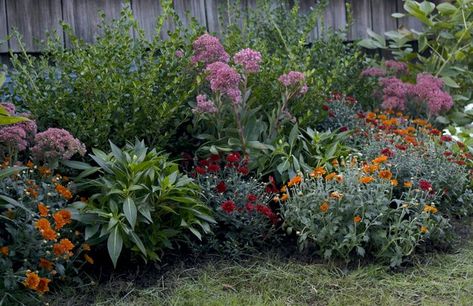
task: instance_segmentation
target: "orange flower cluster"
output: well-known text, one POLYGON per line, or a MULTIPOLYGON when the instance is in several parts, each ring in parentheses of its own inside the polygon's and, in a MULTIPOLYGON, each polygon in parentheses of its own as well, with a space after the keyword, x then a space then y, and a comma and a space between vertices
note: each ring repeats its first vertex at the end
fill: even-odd
POLYGON ((0 253, 4 255, 4 256, 8 256, 9 254, 9 247, 7 246, 3 246, 1 247, 0 248, 0 253))
POLYGON ((356 223, 360 223, 362 220, 361 216, 358 215, 354 217, 354 222, 356 223))
POLYGON ((326 202, 325 202, 319 207, 321 212, 326 213, 329 209, 329 204, 326 202))
POLYGON ((430 213, 434 214, 438 212, 438 209, 436 207, 429 205, 425 205, 423 209, 424 212, 430 213))
POLYGON ((43 277, 40 278, 38 274, 33 272, 27 272, 26 274, 26 278, 23 282, 24 286, 28 288, 34 290, 39 293, 42 294, 48 291, 49 291, 49 289, 48 285, 52 281, 48 279, 43 277))
POLYGON ((68 200, 72 199, 72 195, 71 191, 67 188, 59 184, 57 184, 55 188, 58 193, 65 199, 68 200))
POLYGON ((35 225, 38 230, 40 231, 44 239, 51 240, 56 240, 57 238, 57 233, 53 230, 49 221, 50 220, 44 219, 46 218, 42 218, 38 220, 35 225))
POLYGON ((49 212, 48 213, 48 208, 43 204, 45 203, 40 202, 37 207, 38 207, 38 210, 41 217, 47 217, 49 212))
POLYGON ((72 255, 70 252, 74 247, 74 245, 69 239, 65 238, 66 239, 61 239, 59 243, 55 243, 53 246, 53 251, 56 256, 67 255, 67 256, 71 256, 72 255))
POLYGON ((53 263, 50 261, 44 258, 40 258, 39 262, 39 266, 43 268, 48 271, 51 271, 53 268, 53 263))
POLYGON ((390 180, 392 178, 392 174, 390 170, 383 170, 379 172, 379 177, 383 179, 390 180))
POLYGON ((372 177, 368 176, 364 176, 360 178, 359 181, 360 183, 364 184, 368 184, 374 181, 375 179, 372 177))
POLYGON ((318 167, 314 169, 310 174, 311 177, 320 177, 324 175, 325 173, 326 175, 326 170, 322 167, 318 167))
POLYGON ((57 230, 61 229, 63 227, 67 224, 70 224, 71 222, 71 212, 67 210, 64 209, 57 212, 53 215, 54 221, 55 219, 56 226, 55 226, 57 230))
POLYGON ((287 185, 288 187, 292 187, 296 185, 301 183, 303 179, 302 178, 301 176, 296 176, 290 180, 287 185))

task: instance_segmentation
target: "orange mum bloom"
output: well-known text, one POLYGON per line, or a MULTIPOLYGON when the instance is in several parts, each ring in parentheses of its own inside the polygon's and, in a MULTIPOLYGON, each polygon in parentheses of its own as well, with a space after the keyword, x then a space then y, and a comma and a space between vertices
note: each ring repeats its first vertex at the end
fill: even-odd
POLYGON ((335 180, 336 178, 337 182, 341 183, 342 181, 343 183, 343 177, 344 179, 343 175, 336 175, 335 180))
POLYGON ((368 112, 366 115, 366 118, 370 120, 372 120, 376 119, 376 114, 372 112, 368 112))
POLYGON ((343 196, 344 195, 337 191, 334 192, 333 191, 330 195, 330 197, 338 200, 342 199, 343 196))
POLYGON ((43 218, 40 218, 36 223, 35 225, 37 229, 42 230, 50 229, 51 227, 50 223, 47 219, 43 218))
POLYGON ((285 201, 289 198, 288 194, 284 193, 281 197, 280 200, 284 202, 285 201))
POLYGON ((57 184, 55 189, 61 196, 67 200, 70 200, 72 198, 72 194, 70 190, 63 186, 59 184, 57 184))
POLYGON ((41 294, 45 294, 44 293, 49 291, 49 289, 48 284, 52 281, 46 278, 42 277, 39 281, 37 288, 36 286, 36 291, 41 294))
POLYGON ((337 174, 336 172, 333 172, 329 174, 325 177, 325 180, 330 181, 336 178, 337 174))
POLYGON ((26 278, 23 282, 24 285, 28 288, 33 290, 37 288, 40 282, 40 278, 39 278, 38 274, 37 274, 33 272, 27 272, 26 274, 26 278))
POLYGON ((371 165, 367 164, 368 165, 364 165, 362 169, 364 173, 371 174, 375 172, 379 169, 379 166, 375 164, 371 165))
POLYGON ((384 155, 381 155, 379 156, 375 159, 373 161, 374 164, 380 164, 386 162, 388 159, 388 157, 384 155))
POLYGON ((0 248, 0 253, 4 255, 4 256, 8 256, 9 254, 9 247, 7 246, 3 246, 1 247, 0 248))
POLYGON ((48 214, 48 208, 43 204, 45 203, 40 202, 37 207, 38 207, 38 210, 41 217, 46 217, 48 214))
POLYGON ((324 202, 320 207, 320 211, 324 213, 326 213, 329 209, 329 204, 326 202, 324 202))
POLYGON ((66 254, 71 251, 74 247, 74 245, 69 239, 65 238, 66 239, 61 239, 60 242, 53 245, 53 251, 56 256, 60 256, 61 255, 66 254))
POLYGON ((391 185, 396 187, 397 185, 398 187, 398 180, 396 179, 392 179, 391 181, 391 185))
POLYGON ((410 181, 405 181, 403 185, 405 186, 403 187, 410 188, 413 186, 413 183, 410 181))
POLYGON ((337 159, 335 159, 331 161, 332 166, 337 167, 339 166, 339 163, 337 159))
POLYGON ((379 172, 379 176, 380 178, 390 180, 392 178, 392 174, 390 170, 383 170, 379 172))
POLYGON ((436 207, 429 205, 425 205, 423 209, 424 212, 430 213, 434 214, 438 212, 438 209, 436 207))
POLYGON ((326 170, 322 167, 318 167, 314 169, 310 174, 311 177, 319 177, 323 176, 326 172, 326 170))
POLYGON ((90 251, 91 249, 90 245, 86 243, 83 243, 82 245, 82 249, 85 251, 90 251))
POLYGON ((420 232, 424 234, 428 232, 428 228, 425 226, 421 226, 420 231, 420 232))
POLYGON ((94 264, 94 260, 87 254, 84 254, 84 257, 86 261, 90 264, 94 264))
POLYGON ((287 186, 285 185, 282 187, 281 187, 280 191, 283 192, 287 192, 287 186))
POLYGON ((363 220, 362 219, 361 217, 357 215, 357 216, 354 217, 354 221, 355 223, 359 223, 363 220))
POLYGON ((287 185, 289 187, 291 187, 302 182, 302 177, 298 176, 296 176, 290 180, 287 185))
POLYGON ((53 263, 50 261, 44 258, 40 258, 39 262, 39 266, 49 271, 51 271, 53 268, 53 263))
POLYGON ((41 233, 44 239, 50 240, 54 240, 57 239, 57 233, 51 228, 51 224, 50 223, 47 219, 43 218, 42 218, 38 220, 35 225, 36 227, 41 233))
POLYGON ((61 229, 64 225, 69 224, 72 222, 71 219, 71 215, 70 211, 64 209, 57 212, 53 215, 56 225, 56 229, 61 229))
POLYGON ((369 176, 364 176, 360 178, 359 181, 359 182, 364 184, 368 184, 374 181, 374 178, 369 176))
POLYGON ((50 176, 52 173, 51 169, 50 169, 47 167, 43 166, 39 168, 39 171, 42 176, 50 176))

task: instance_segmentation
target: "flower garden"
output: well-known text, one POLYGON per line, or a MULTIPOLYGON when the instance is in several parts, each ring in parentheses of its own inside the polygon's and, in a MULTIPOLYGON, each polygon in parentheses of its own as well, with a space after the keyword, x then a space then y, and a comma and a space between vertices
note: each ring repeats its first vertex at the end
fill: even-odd
MULTIPOLYGON (((12 53, 11 66, 2 73, 0 120, 0 275, 0 305, 52 303, 64 290, 89 286, 118 271, 144 270, 184 262, 225 258, 234 262, 247 262, 250 258, 272 254, 289 261, 312 262, 347 268, 376 265, 387 271, 405 271, 420 257, 435 256, 458 248, 458 224, 470 220, 473 204, 473 141, 471 137, 472 61, 473 1, 461 0, 438 4, 405 0, 406 13, 424 23, 423 33, 404 29, 384 34, 370 33, 370 37, 357 43, 345 43, 343 31, 328 31, 324 37, 310 42, 308 37, 321 11, 300 17, 297 5, 288 14, 285 7, 265 5, 247 16, 246 27, 229 26, 220 37, 205 32, 195 21, 185 28, 176 15, 169 14, 179 26, 164 40, 147 41, 127 7, 118 19, 102 25, 103 32, 94 44, 85 43, 64 28, 74 48, 62 49, 53 35, 46 43, 47 51, 40 56, 12 53), (384 49, 384 59, 368 49, 384 49)), ((226 291, 237 291, 232 285, 223 285, 226 291)), ((265 305, 268 300, 246 302, 265 305)), ((318 302, 305 300, 301 304, 318 302)))

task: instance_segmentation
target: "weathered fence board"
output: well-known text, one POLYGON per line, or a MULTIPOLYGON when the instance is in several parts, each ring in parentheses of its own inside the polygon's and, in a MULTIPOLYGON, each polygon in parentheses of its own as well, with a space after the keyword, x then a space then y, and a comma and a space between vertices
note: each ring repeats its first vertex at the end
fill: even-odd
MULTIPOLYGON (((77 36, 89 42, 95 41, 95 37, 98 29, 98 25, 100 22, 100 18, 98 12, 101 11, 105 12, 107 20, 108 19, 118 18, 123 4, 122 0, 99 0, 67 0, 63 2, 63 11, 64 21, 69 24, 70 24, 73 31, 77 36)), ((20 2, 25 0, 12 0, 20 2)), ((66 41, 66 47, 70 43, 66 41)))
MULTIPOLYGON (((58 30, 61 35, 59 21, 63 20, 70 25, 75 34, 86 41, 93 42, 96 36, 100 19, 97 11, 104 11, 108 20, 119 17, 120 11, 125 0, 0 0, 0 40, 12 32, 14 26, 23 36, 27 51, 42 51, 34 41, 44 39, 49 30, 58 30)), ((366 30, 370 28, 379 33, 395 29, 401 26, 418 29, 422 27, 418 21, 412 18, 404 18, 397 20, 391 17, 392 12, 402 11, 403 0, 330 0, 323 19, 313 28, 310 39, 321 37, 327 28, 342 29, 347 26, 347 18, 346 3, 350 4, 352 8, 353 25, 348 35, 348 40, 353 40, 366 37, 366 30)), ((229 20, 241 24, 243 20, 238 13, 254 9, 258 0, 240 0, 241 8, 233 9, 228 9, 228 4, 235 0, 173 0, 175 12, 180 16, 184 27, 190 23, 186 16, 187 11, 201 24, 207 27, 209 32, 222 33, 229 20)), ((150 39, 155 36, 157 18, 162 14, 161 0, 129 0, 134 16, 144 31, 146 37, 150 39)), ((316 7, 318 0, 294 0, 299 1, 302 13, 309 13, 312 7, 316 7)), ((175 26, 171 20, 167 20, 160 34, 160 38, 165 38, 167 31, 175 26)), ((14 51, 18 51, 18 42, 13 41, 0 47, 0 53, 6 52, 8 45, 14 51)), ((65 46, 71 46, 66 39, 65 46)))
POLYGON ((6 41, 2 43, 2 42, 6 37, 8 34, 7 27, 7 20, 6 11, 5 0, 0 0, 0 52, 7 52, 8 50, 8 44, 6 41))
MULTIPOLYGON (((47 37, 47 32, 56 29, 61 36, 62 32, 60 25, 60 21, 62 17, 61 0, 6 0, 7 16, 8 27, 12 29, 15 28, 21 33, 23 42, 27 50, 34 52, 41 51, 40 45, 37 42, 47 37)), ((19 45, 17 39, 12 39, 10 42, 10 47, 15 51, 19 51, 19 45)))

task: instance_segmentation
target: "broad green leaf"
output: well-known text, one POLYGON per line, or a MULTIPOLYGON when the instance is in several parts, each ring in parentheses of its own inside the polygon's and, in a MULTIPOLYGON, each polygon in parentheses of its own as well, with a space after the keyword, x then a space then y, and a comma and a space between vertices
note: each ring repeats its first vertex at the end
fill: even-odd
POLYGON ((437 10, 443 15, 447 15, 455 13, 457 10, 457 8, 453 5, 449 3, 445 2, 446 3, 442 3, 437 6, 437 10))
POLYGON ((108 252, 111 259, 115 268, 123 246, 123 240, 120 232, 119 227, 117 224, 112 230, 108 238, 107 243, 108 252))
POLYGON ((443 80, 445 85, 452 88, 458 88, 460 87, 459 84, 454 81, 451 77, 445 76, 441 78, 443 79, 441 80, 443 80))
POLYGON ((137 216, 137 209, 135 204, 133 200, 129 197, 128 197, 124 200, 123 205, 123 209, 125 216, 130 224, 132 228, 134 228, 136 224, 137 216))

